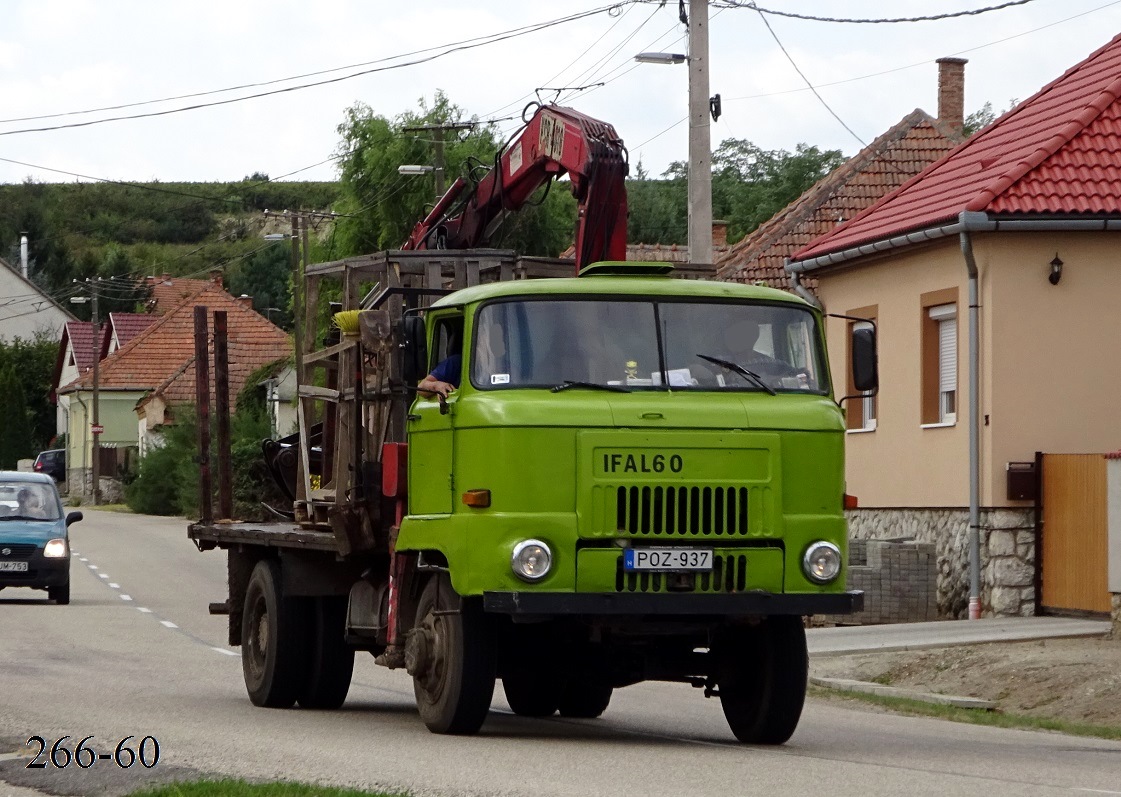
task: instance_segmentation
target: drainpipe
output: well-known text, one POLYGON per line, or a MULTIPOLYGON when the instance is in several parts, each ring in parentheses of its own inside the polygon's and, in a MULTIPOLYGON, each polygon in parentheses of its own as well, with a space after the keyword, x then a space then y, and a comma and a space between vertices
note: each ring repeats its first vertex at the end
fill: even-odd
MULTIPOLYGON (((801 276, 800 272, 788 269, 789 276, 789 280, 792 290, 799 296, 815 307, 819 310, 824 311, 824 307, 821 301, 799 281, 801 276)), ((787 266, 790 262, 788 257, 786 261, 787 266)))
POLYGON ((980 449, 979 432, 980 410, 979 381, 979 342, 978 271, 974 255, 969 227, 963 212, 960 236, 960 244, 968 273, 968 353, 969 395, 969 492, 970 498, 968 526, 970 583, 969 608, 969 620, 977 620, 981 617, 980 582, 980 534, 979 513, 980 491, 980 449))

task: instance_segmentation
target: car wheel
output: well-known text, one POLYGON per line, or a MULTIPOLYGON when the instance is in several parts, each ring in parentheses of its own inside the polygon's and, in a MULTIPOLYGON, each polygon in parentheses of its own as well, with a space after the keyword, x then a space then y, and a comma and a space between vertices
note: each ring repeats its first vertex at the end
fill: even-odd
POLYGON ((70 585, 68 580, 66 583, 48 588, 48 598, 53 601, 58 605, 68 605, 70 601, 70 585))

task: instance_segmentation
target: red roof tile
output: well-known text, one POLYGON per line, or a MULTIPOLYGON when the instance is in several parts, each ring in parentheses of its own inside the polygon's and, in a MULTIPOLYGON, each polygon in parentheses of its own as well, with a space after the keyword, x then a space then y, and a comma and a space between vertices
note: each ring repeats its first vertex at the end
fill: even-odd
POLYGON ((952 221, 963 211, 987 211, 991 216, 1121 214, 1121 107, 1121 36, 1117 37, 929 168, 848 223, 799 250, 793 257, 802 260, 952 221))
MULTIPOLYGON (((244 306, 215 284, 205 281, 202 288, 184 302, 158 319, 119 350, 102 361, 99 380, 101 390, 128 390, 149 391, 161 386, 194 359, 194 306, 207 306, 211 311, 222 310, 228 313, 228 335, 231 367, 230 382, 232 395, 236 395, 250 372, 260 366, 290 355, 291 347, 287 334, 252 310, 244 306)), ((92 382, 92 374, 87 373, 70 386, 69 390, 88 387, 92 382)))
POLYGON ((76 366, 81 373, 93 366, 93 355, 92 351, 94 332, 94 326, 92 322, 70 321, 65 324, 62 338, 60 342, 60 352, 65 351, 68 341, 72 347, 76 366))
POLYGON ((146 282, 150 290, 150 296, 146 306, 146 310, 157 315, 161 315, 173 309, 207 285, 214 284, 221 288, 221 280, 204 280, 174 277, 165 274, 159 277, 148 277, 146 282))
MULTIPOLYGON (((790 285, 783 264, 795 251, 854 216, 949 152, 956 144, 930 116, 920 109, 916 109, 858 153, 815 184, 797 199, 735 245, 716 262, 718 279, 748 283, 761 283, 786 290, 790 285)), ((816 280, 807 279, 802 282, 812 289, 816 286, 816 280)))
POLYGON ((158 316, 141 313, 119 313, 115 312, 109 314, 109 322, 104 346, 106 353, 110 337, 115 333, 120 347, 122 347, 158 320, 158 316))

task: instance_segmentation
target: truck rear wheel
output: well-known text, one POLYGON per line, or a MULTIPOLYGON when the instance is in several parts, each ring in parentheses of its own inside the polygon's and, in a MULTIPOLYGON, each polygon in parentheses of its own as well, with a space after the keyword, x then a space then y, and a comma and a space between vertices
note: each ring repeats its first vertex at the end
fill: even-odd
POLYGON ((496 677, 496 645, 493 626, 477 603, 462 600, 454 591, 446 574, 440 574, 427 583, 419 600, 414 628, 409 633, 406 648, 406 666, 413 679, 415 696, 420 716, 430 731, 442 734, 472 734, 478 731, 488 714, 496 677))
POLYGON ((759 626, 737 628, 728 632, 713 651, 718 661, 718 688, 723 711, 730 728, 739 741, 750 744, 783 744, 792 736, 798 724, 804 703, 808 673, 808 657, 804 628, 799 616, 770 616, 759 626))
POLYGON ((602 715, 609 705, 613 692, 613 687, 606 681, 600 678, 592 677, 588 678, 572 678, 561 692, 558 707, 561 716, 572 718, 596 718, 602 715))
POLYGON ((354 660, 354 650, 345 644, 346 598, 319 597, 309 600, 311 611, 308 637, 309 649, 306 678, 297 699, 302 708, 331 710, 339 708, 345 701, 352 679, 354 660))
POLYGON ((306 606, 303 601, 283 595, 278 561, 266 558, 256 564, 248 582, 244 605, 241 636, 243 675, 251 703, 261 707, 286 708, 293 705, 305 680, 307 668, 306 643, 307 629, 306 606))

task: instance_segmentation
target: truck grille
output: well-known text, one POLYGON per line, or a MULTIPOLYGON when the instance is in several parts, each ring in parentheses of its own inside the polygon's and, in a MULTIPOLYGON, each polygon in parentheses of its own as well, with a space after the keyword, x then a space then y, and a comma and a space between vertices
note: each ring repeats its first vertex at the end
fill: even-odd
POLYGON ((645 536, 678 537, 692 535, 718 535, 741 536, 749 534, 748 519, 749 489, 744 487, 702 486, 618 486, 616 498, 616 530, 645 536))
POLYGON ((0 559, 7 560, 16 560, 29 559, 38 547, 34 544, 26 544, 0 543, 0 559), (5 554, 4 550, 10 550, 10 553, 5 554))
POLYGON ((657 593, 661 592, 682 591, 708 593, 732 593, 745 591, 747 584, 747 555, 722 555, 716 554, 714 558, 714 566, 712 571, 686 574, 686 585, 684 590, 681 585, 682 574, 650 573, 626 572, 623 568, 623 557, 619 556, 616 574, 615 591, 621 593, 626 592, 657 593), (670 579, 674 579, 674 588, 670 588, 670 579), (688 586, 688 578, 692 579, 692 587, 688 586))

